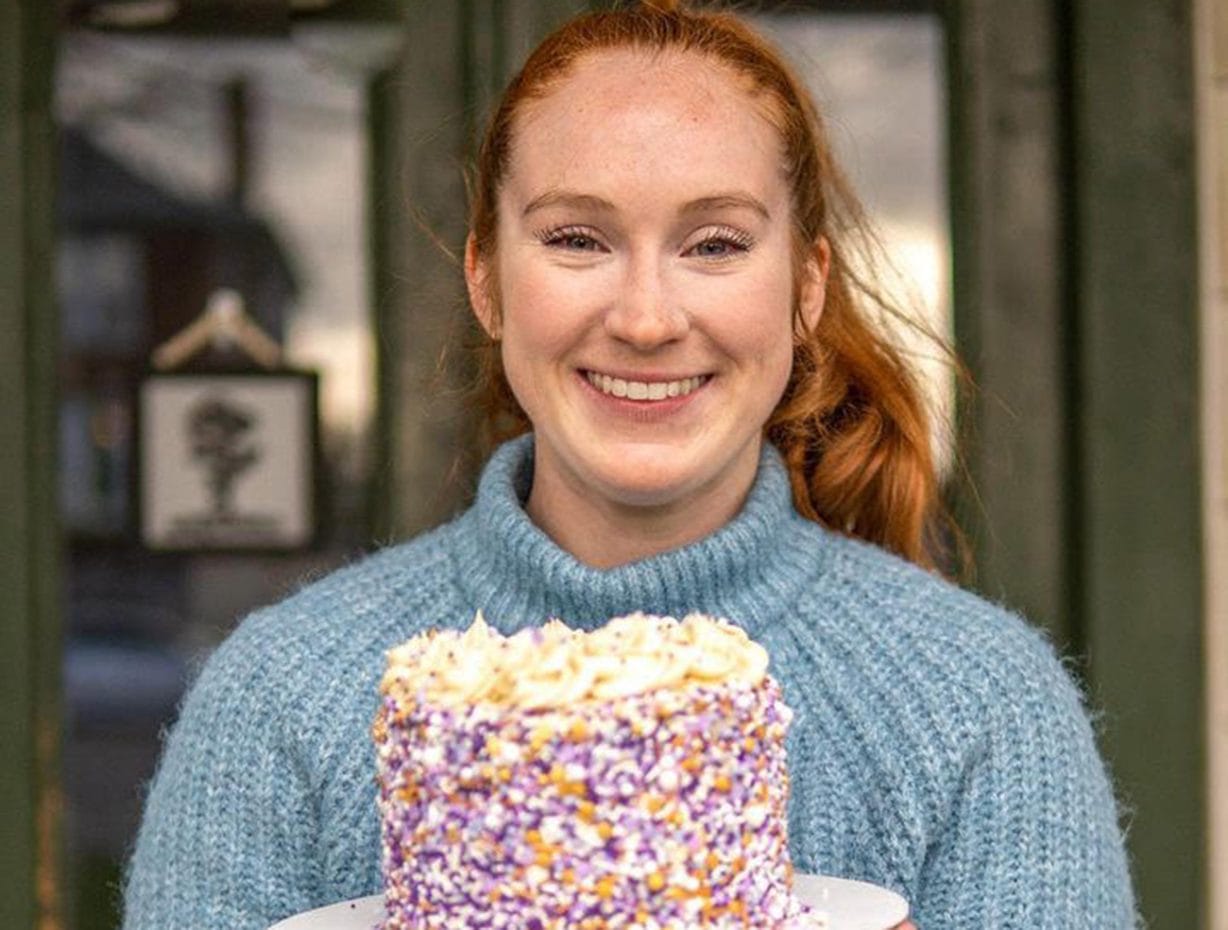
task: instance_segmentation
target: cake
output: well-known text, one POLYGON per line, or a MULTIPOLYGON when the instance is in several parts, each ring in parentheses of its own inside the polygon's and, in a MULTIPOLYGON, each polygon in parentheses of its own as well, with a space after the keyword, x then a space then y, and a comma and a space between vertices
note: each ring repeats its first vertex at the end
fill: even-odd
POLYGON ((557 621, 507 637, 490 629, 479 614, 468 631, 431 631, 389 651, 373 733, 376 745, 386 930, 721 930, 819 928, 822 919, 792 895, 786 824, 788 784, 784 738, 792 715, 768 671, 768 654, 733 623, 695 614, 680 620, 638 614, 615 619, 593 633, 574 631, 557 621))

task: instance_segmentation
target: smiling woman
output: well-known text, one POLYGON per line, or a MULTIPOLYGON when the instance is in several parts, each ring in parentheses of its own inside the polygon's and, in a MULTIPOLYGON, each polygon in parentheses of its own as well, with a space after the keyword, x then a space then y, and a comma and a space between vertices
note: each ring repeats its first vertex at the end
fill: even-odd
MULTIPOLYGON (((554 616, 589 631, 624 613, 729 617, 764 648, 794 718, 789 737, 788 851, 799 870, 874 882, 909 898, 918 927, 951 929, 1131 927, 1134 907, 1112 792, 1078 693, 1045 640, 1021 619, 954 587, 933 571, 938 510, 928 420, 915 379, 893 346, 868 321, 878 288, 858 278, 850 258, 866 225, 830 154, 814 105, 775 51, 739 18, 661 1, 582 16, 563 26, 533 52, 496 110, 479 156, 465 271, 474 310, 489 337, 486 355, 491 416, 512 435, 487 462, 473 507, 451 523, 341 571, 247 621, 210 661, 184 708, 151 793, 127 891, 129 930, 169 926, 261 928, 286 914, 381 889, 380 851, 368 733, 384 651, 432 626, 464 627, 478 609, 499 633, 514 634, 554 616)), ((495 886, 434 901, 410 896, 407 920, 424 930, 450 927, 450 908, 507 892, 495 886)), ((697 919, 700 930, 782 930, 787 924, 765 912, 697 919)), ((716 866, 710 874, 672 873, 653 887, 664 895, 721 883, 716 866)), ((607 908, 576 927, 656 926, 607 908)), ((564 917, 524 924, 569 930, 564 917)), ((514 866, 507 849, 494 850, 499 869, 514 866)), ((390 848, 386 870, 405 852, 390 848)))
MULTIPOLYGON (((735 16, 690 15, 682 28, 664 18, 641 29, 600 16, 558 32, 536 49, 494 113, 479 159, 467 260, 471 297, 488 333, 497 335, 504 259, 495 253, 538 241, 603 269, 621 268, 628 299, 661 300, 655 316, 639 313, 620 337, 628 345, 665 338, 655 330, 690 320, 705 291, 699 281, 723 281, 712 308, 739 303, 747 334, 770 319, 788 326, 786 380, 757 424, 789 462, 795 506, 810 519, 869 540, 928 567, 951 562, 942 542, 956 536, 939 502, 932 450, 933 423, 915 373, 870 317, 872 309, 905 324, 949 359, 949 350, 916 320, 884 301, 882 286, 857 269, 874 269, 874 236, 832 153, 814 102, 774 49, 735 16), (628 222, 656 223, 657 246, 677 249, 669 277, 645 279, 643 234, 632 244, 628 222), (783 315, 759 317, 747 311, 778 302, 770 287, 788 286, 783 315), (622 147, 637 153, 629 162, 609 158, 622 147), (703 271, 684 285, 673 270, 703 271), (671 229, 659 215, 666 202, 675 215, 671 229), (756 274, 770 291, 749 295, 756 274), (525 222, 541 209, 548 221, 525 222), (687 290, 685 303, 667 288, 687 290)), ((510 374, 508 345, 493 338, 483 358, 490 434, 502 440, 530 429, 544 436, 510 374)), ((709 529, 738 506, 730 484, 711 484, 722 466, 712 462, 705 490, 716 493, 709 529)), ((661 549, 685 541, 686 532, 654 533, 661 549)), ((741 446, 744 487, 757 440, 741 446)), ((644 375, 631 365, 627 376, 595 369, 614 383, 644 375)), ((609 527, 612 511, 589 508, 597 526, 609 527)), ((621 326, 632 304, 609 315, 609 326, 621 326)), ((721 312, 703 314, 721 331, 721 312)), ((638 553, 621 549, 609 564, 638 553)), ((647 411, 623 408, 632 421, 647 411)), ((768 394, 778 386, 755 380, 768 394)), ((648 475, 663 467, 654 457, 648 475)), ((780 371, 765 357, 765 371, 780 371)))
POLYGON ((506 177, 499 192, 495 255, 483 254, 471 238, 467 268, 473 302, 488 333, 499 336, 508 383, 535 432, 535 471, 527 511, 555 541, 589 565, 607 567, 655 554, 709 534, 736 515, 755 476, 766 423, 788 383, 793 357, 794 313, 808 330, 817 323, 823 304, 827 248, 821 243, 802 268, 803 286, 795 307, 790 193, 774 126, 746 101, 744 82, 732 69, 714 67, 697 56, 630 48, 594 54, 578 63, 567 82, 534 104, 520 119, 506 177), (658 529, 650 535, 628 531, 650 514, 658 529), (636 158, 610 157, 631 150, 636 158))

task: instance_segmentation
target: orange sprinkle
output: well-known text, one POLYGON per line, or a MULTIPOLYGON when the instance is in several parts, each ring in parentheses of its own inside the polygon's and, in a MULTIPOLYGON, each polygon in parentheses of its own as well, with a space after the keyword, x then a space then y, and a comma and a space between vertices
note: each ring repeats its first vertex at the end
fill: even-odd
POLYGON ((728 776, 722 773, 716 776, 713 783, 713 787, 717 790, 723 792, 728 792, 731 788, 731 781, 728 776))
POLYGON ((654 892, 660 891, 665 886, 665 877, 660 871, 656 871, 648 876, 646 883, 648 888, 654 892))
POLYGON ((613 833, 613 827, 607 822, 603 821, 597 825, 597 831, 599 836, 604 840, 609 839, 613 833))
POLYGON ((578 742, 582 741, 588 738, 588 730, 586 725, 583 720, 576 720, 571 726, 568 732, 568 738, 573 741, 578 742))
POLYGON ((596 893, 601 899, 607 900, 613 896, 615 885, 615 879, 611 876, 606 876, 599 880, 596 886, 596 893))
POLYGON ((538 752, 551 739, 553 732, 547 726, 539 726, 530 734, 530 747, 534 752, 538 752))

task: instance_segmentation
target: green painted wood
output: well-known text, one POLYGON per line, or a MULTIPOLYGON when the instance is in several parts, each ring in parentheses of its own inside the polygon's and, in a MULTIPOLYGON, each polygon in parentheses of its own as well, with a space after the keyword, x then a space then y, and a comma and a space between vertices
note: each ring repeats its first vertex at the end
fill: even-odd
POLYGON ((372 441, 373 464, 367 508, 369 537, 378 543, 390 540, 394 534, 393 508, 389 505, 394 493, 392 473, 395 404, 394 353, 388 343, 388 334, 394 331, 395 304, 392 298, 396 288, 392 235, 393 217, 400 205, 389 198, 393 186, 389 179, 396 176, 393 131, 395 120, 393 111, 397 98, 393 88, 396 72, 386 71, 372 76, 367 86, 366 237, 368 276, 368 295, 375 346, 375 384, 376 396, 372 441))
POLYGON ((376 315, 380 378, 381 469, 386 479, 382 500, 386 538, 408 536, 436 525, 465 506, 471 495, 480 463, 477 456, 478 416, 468 392, 474 377, 469 347, 477 340, 464 289, 461 263, 468 213, 463 173, 469 165, 475 136, 502 80, 497 70, 516 67, 545 31, 584 5, 578 0, 508 0, 441 4, 412 0, 406 8, 411 27, 401 62, 382 95, 372 100, 382 109, 377 124, 386 154, 372 181, 386 245, 380 271, 382 307, 376 315))
POLYGON ((1189 8, 1172 0, 1079 0, 1072 4, 1016 4, 1002 0, 954 0, 946 5, 951 41, 952 178, 957 340, 981 388, 975 406, 963 410, 974 437, 967 460, 981 498, 970 509, 983 590, 1019 607, 1052 630, 1059 644, 1078 655, 1099 721, 1100 740, 1127 812, 1128 840, 1142 912, 1153 927, 1199 927, 1204 919, 1202 637, 1203 612, 1198 473, 1197 284, 1189 8))
POLYGON ((59 849, 56 777, 59 730, 58 674, 60 646, 57 610, 57 527, 55 517, 55 310, 52 273, 54 144, 51 117, 52 59, 54 44, 53 8, 36 0, 0 5, 0 333, 0 393, 5 409, 0 421, 0 591, 4 591, 5 615, 0 631, 0 807, 6 821, 0 849, 0 927, 33 928, 38 920, 58 919, 59 849))
POLYGON ((1203 616, 1199 473, 1198 285, 1190 6, 1175 0, 1076 0, 1072 5, 1073 139, 1080 326, 1080 422, 1084 460, 1079 497, 1085 529, 1083 610, 1095 699, 1110 711, 1104 726, 1106 747, 1131 816, 1130 842, 1143 912, 1152 927, 1200 927, 1205 919, 1202 664, 1203 616))
POLYGON ((1077 538, 1070 511, 1067 382, 1069 339, 1065 299, 1066 262, 1063 248, 1061 82, 1054 21, 1048 6, 1005 0, 959 0, 947 9, 950 143, 955 340, 977 388, 963 399, 958 415, 970 487, 957 487, 959 516, 972 547, 976 568, 975 587, 992 599, 1003 602, 1049 630, 1059 648, 1066 654, 1079 652, 1080 630, 1071 610, 1071 549, 1077 538))
POLYGON ((382 392, 377 402, 388 406, 381 418, 389 432, 384 444, 388 456, 379 465, 387 470, 387 522, 395 538, 411 535, 439 523, 463 505, 467 488, 465 469, 458 467, 458 456, 473 443, 470 437, 471 412, 467 410, 455 351, 465 304, 459 256, 465 238, 466 200, 462 174, 468 152, 464 60, 466 53, 463 4, 415 1, 409 4, 405 49, 384 101, 383 129, 388 145, 387 171, 372 181, 387 206, 383 214, 388 245, 386 309, 377 318, 382 392))
POLYGON ((36 911, 33 890, 35 851, 35 792, 32 724, 31 581, 27 552, 30 530, 24 492, 30 480, 25 453, 28 412, 24 346, 27 329, 23 296, 26 288, 24 210, 22 195, 25 165, 22 76, 24 25, 23 10, 6 5, 0 7, 0 264, 0 322, 7 337, 0 342, 0 397, 5 397, 8 414, 0 420, 0 584, 15 612, 0 628, 0 744, 14 748, 0 762, 0 810, 7 812, 6 840, 0 846, 0 925, 32 928, 36 911))

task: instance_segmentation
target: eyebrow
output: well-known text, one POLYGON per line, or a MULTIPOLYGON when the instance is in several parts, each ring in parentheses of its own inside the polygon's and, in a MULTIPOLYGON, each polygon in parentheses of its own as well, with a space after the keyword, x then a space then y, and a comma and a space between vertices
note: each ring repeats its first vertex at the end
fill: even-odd
POLYGON ((600 197, 563 189, 552 189, 534 198, 527 204, 522 212, 522 216, 527 216, 535 211, 554 206, 566 206, 576 208, 588 208, 608 212, 616 210, 612 203, 600 197))
POLYGON ((740 208, 749 209, 757 213, 765 220, 771 220, 770 211, 761 201, 748 193, 738 192, 727 192, 697 199, 686 204, 682 211, 686 213, 703 212, 726 208, 740 208))
MULTIPOLYGON (((611 212, 617 210, 614 204, 603 198, 566 189, 552 189, 532 199, 522 211, 522 217, 538 210, 554 206, 563 206, 611 212)), ((705 212, 725 208, 741 208, 751 210, 767 220, 771 219, 770 211, 760 200, 746 192, 735 191, 720 193, 695 199, 684 205, 681 212, 685 214, 705 212)))

